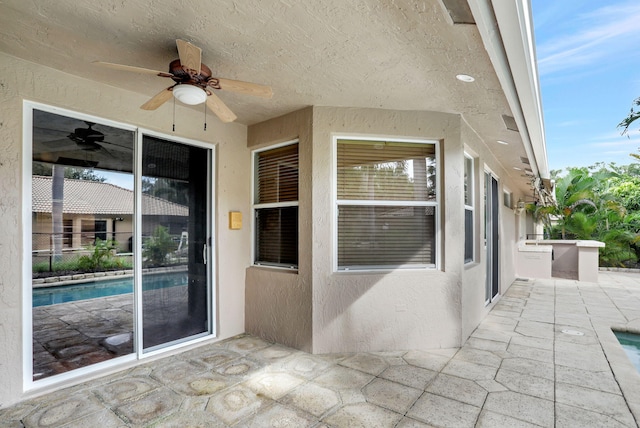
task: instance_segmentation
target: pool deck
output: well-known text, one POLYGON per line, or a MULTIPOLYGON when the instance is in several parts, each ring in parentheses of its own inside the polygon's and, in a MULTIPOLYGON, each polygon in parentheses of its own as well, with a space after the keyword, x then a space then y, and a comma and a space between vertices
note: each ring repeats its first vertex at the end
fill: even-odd
POLYGON ((611 328, 640 333, 640 273, 600 272, 599 283, 581 283, 570 280, 516 280, 461 348, 429 351, 374 352, 351 354, 311 355, 250 336, 240 336, 220 342, 203 345, 28 400, 0 411, 0 426, 15 427, 144 427, 148 426, 167 427, 361 427, 637 427, 640 420, 640 376, 611 332, 611 328))

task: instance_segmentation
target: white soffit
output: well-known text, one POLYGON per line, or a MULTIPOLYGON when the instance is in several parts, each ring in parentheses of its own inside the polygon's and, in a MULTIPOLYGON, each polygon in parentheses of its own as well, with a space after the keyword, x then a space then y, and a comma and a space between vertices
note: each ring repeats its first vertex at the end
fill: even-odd
POLYGON ((469 5, 475 17, 477 26, 513 113, 521 135, 533 172, 541 178, 548 179, 550 175, 548 165, 545 140, 544 125, 537 69, 531 12, 529 0, 470 0, 469 5))

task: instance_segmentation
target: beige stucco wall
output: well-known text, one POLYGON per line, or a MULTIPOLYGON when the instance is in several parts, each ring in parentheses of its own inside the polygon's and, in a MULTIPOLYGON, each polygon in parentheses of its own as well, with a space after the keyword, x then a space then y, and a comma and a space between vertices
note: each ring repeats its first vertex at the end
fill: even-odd
POLYGON ((250 127, 248 135, 248 147, 255 149, 300 137, 300 203, 299 270, 297 274, 270 268, 252 267, 247 270, 246 301, 246 327, 248 332, 314 353, 401 349, 422 349, 458 346, 461 338, 460 293, 463 248, 462 149, 459 133, 460 118, 456 115, 427 112, 406 112, 365 109, 312 107, 250 127), (419 138, 444 142, 439 145, 441 161, 452 163, 450 168, 441 169, 439 178, 445 183, 440 196, 440 227, 450 241, 440 259, 441 269, 394 271, 375 273, 333 272, 333 220, 335 210, 333 204, 333 134, 352 134, 385 137, 419 138))
MULTIPOLYGON (((315 353, 369 351, 401 349, 426 349, 460 346, 493 305, 484 306, 485 275, 482 214, 483 171, 486 166, 500 177, 500 195, 505 184, 509 187, 509 176, 485 145, 459 116, 442 113, 323 107, 312 107, 249 128, 248 147, 255 149, 300 137, 300 268, 297 274, 276 269, 251 267, 247 270, 246 297, 246 326, 248 332, 315 353), (440 269, 387 271, 383 272, 334 272, 334 252, 333 141, 333 135, 352 135, 378 137, 417 138, 440 141, 440 269), (476 157, 476 262, 464 266, 463 154, 466 148, 476 157)), ((505 291, 514 279, 513 253, 520 221, 500 200, 501 274, 501 292, 505 291)))
MULTIPOLYGON (((503 190, 505 186, 509 189, 515 189, 515 185, 511 184, 510 172, 504 169, 485 144, 467 125, 463 123, 461 133, 465 148, 474 158, 475 164, 475 233, 476 237, 475 248, 475 261, 464 266, 462 278, 462 340, 465 341, 500 298, 500 296, 489 304, 485 304, 486 256, 484 240, 484 172, 486 168, 497 176, 499 181, 499 256, 500 262, 499 285, 501 296, 515 280, 515 253, 521 232, 524 228, 525 214, 517 217, 513 210, 504 205, 503 196, 503 190)), ((512 196, 512 202, 525 197, 515 191, 512 196)))
MULTIPOLYGON (((240 124, 222 124, 212 116, 208 116, 208 131, 203 131, 203 111, 176 106, 176 132, 172 134, 172 107, 166 106, 152 113, 137 108, 146 101, 147 97, 85 80, 0 53, 0 147, 0 230, 2 234, 0 241, 0 380, 0 408, 23 398, 23 360, 30 359, 32 355, 23 355, 22 316, 23 287, 29 286, 29 279, 22 276, 23 232, 22 221, 23 191, 30 183, 29 178, 23 179, 23 158, 22 121, 23 99, 60 107, 173 135, 210 143, 216 150, 217 161, 215 183, 217 191, 216 243, 225 246, 217 254, 217 300, 224 303, 217 306, 218 338, 225 338, 244 332, 244 276, 250 250, 250 229, 246 226, 239 230, 228 230, 228 211, 241 211, 247 219, 249 212, 250 175, 246 173, 249 151, 246 146, 246 127, 240 124)), ((158 91, 167 82, 158 80, 158 91)), ((146 79, 149 76, 127 77, 146 79)))
POLYGON ((460 292, 461 274, 463 247, 462 152, 459 130, 459 116, 443 113, 316 107, 313 118, 313 245, 313 349, 315 353, 437 348, 460 345, 460 292), (440 148, 441 165, 449 165, 440 169, 440 228, 448 243, 440 253, 441 269, 390 271, 377 273, 333 272, 334 212, 332 192, 334 184, 333 167, 333 134, 341 134, 417 138, 442 141, 440 148))
MULTIPOLYGON (((247 270, 246 293, 246 331, 252 334, 309 352, 312 350, 311 343, 312 328, 311 323, 311 273, 312 269, 311 218, 312 169, 311 165, 312 153, 312 108, 307 108, 290 114, 249 127, 248 136, 248 146, 253 150, 292 140, 299 139, 299 266, 297 272, 264 267, 251 267, 247 270)), ((250 157, 247 157, 247 165, 250 165, 250 157)))

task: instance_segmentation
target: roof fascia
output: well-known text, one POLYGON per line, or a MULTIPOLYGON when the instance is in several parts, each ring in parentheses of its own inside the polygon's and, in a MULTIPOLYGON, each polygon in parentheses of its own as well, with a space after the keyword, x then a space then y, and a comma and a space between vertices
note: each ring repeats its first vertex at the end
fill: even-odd
POLYGON ((529 0, 469 0, 469 5, 476 20, 476 24, 520 131, 521 137, 534 174, 541 179, 548 179, 550 175, 547 157, 543 115, 539 84, 530 4, 529 0))

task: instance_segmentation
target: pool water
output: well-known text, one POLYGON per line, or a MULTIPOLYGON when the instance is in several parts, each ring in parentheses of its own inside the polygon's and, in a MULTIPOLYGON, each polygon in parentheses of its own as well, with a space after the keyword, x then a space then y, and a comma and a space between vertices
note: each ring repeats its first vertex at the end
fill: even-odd
POLYGON ((640 335, 636 334, 620 332, 613 332, 627 355, 638 371, 640 372, 640 335))
MULTIPOLYGON (((132 293, 133 289, 133 277, 121 278, 87 282, 70 285, 34 288, 32 292, 32 303, 33 307, 44 306, 75 301, 132 293)), ((143 276, 143 291, 158 289, 176 286, 186 285, 188 280, 188 276, 186 272, 180 272, 176 273, 148 275, 143 276)))

